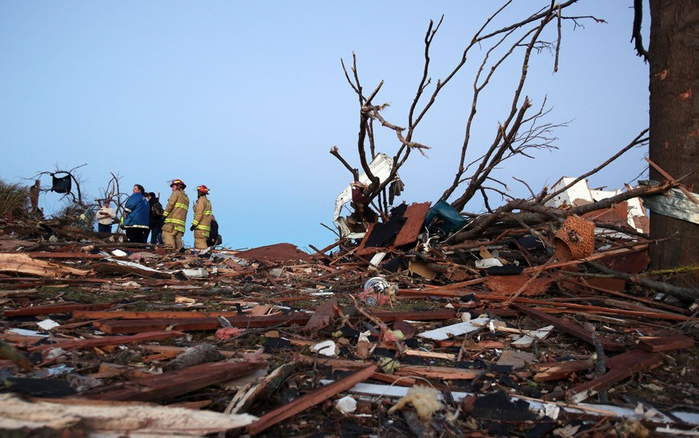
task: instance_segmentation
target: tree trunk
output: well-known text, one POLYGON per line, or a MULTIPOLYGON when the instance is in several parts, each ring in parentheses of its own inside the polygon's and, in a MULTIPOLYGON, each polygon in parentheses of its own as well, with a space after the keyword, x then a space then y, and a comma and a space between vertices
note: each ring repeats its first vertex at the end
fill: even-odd
MULTIPOLYGON (((695 172, 681 181, 691 192, 699 192, 699 2, 695 0, 650 0, 651 27, 649 52, 650 72, 650 133, 649 154, 651 159, 675 179, 695 172)), ((651 212, 651 239, 667 239, 651 245, 651 269, 669 269, 681 267, 699 267, 699 225, 651 212)), ((671 281, 680 285, 699 287, 699 272, 694 271, 683 278, 676 278, 671 281)), ((650 178, 660 181, 665 179, 651 166, 650 178)))

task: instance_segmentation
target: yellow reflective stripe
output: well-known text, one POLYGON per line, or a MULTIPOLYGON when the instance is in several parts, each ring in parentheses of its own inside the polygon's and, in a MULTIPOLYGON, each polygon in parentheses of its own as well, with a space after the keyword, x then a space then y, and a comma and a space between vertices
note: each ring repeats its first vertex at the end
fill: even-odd
POLYGON ((185 225, 185 221, 178 219, 172 218, 168 218, 166 219, 165 219, 164 223, 171 223, 184 226, 185 225))
POLYGON ((207 210, 203 212, 203 215, 212 215, 212 211, 211 210, 207 210))
POLYGON ((169 213, 168 211, 164 211, 163 214, 164 217, 166 217, 170 214, 169 213))
POLYGON ((196 227, 199 223, 199 221, 195 220, 192 222, 192 225, 196 227))
POLYGON ((175 203, 175 208, 181 208, 185 210, 188 210, 188 205, 180 203, 175 203))
POLYGON ((185 228, 181 226, 177 226, 177 224, 174 228, 174 230, 180 232, 184 233, 185 232, 185 228))
POLYGON ((211 228, 210 226, 200 225, 196 227, 198 228, 196 229, 203 230, 210 230, 211 228))

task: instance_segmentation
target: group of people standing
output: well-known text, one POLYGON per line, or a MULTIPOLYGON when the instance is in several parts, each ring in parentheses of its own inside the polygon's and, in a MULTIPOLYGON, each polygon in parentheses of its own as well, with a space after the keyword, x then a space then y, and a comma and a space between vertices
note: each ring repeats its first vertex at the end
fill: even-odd
MULTIPOLYGON (((189 206, 189 199, 185 191, 186 185, 182 180, 176 179, 171 182, 172 193, 169 198, 167 205, 163 208, 154 192, 146 193, 142 185, 138 184, 134 185, 132 194, 126 201, 121 219, 120 226, 124 229, 129 242, 147 243, 149 232, 151 237, 151 244, 163 244, 167 247, 179 250, 183 248, 182 238, 185 232, 186 222, 189 206)), ((194 215, 190 228, 194 233, 194 248, 203 249, 216 244, 217 235, 212 235, 212 225, 215 221, 212 212, 211 202, 208 198, 209 190, 205 185, 199 185, 197 189, 198 198, 194 205, 194 215)), ((98 212, 98 232, 111 232, 111 224, 116 216, 114 209, 109 206, 109 200, 105 200, 103 207, 98 212)))

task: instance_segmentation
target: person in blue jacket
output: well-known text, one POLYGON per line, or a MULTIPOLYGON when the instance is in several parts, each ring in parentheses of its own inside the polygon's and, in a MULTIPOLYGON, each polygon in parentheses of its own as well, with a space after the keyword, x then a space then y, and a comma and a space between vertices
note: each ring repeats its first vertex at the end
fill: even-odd
POLYGON ((124 228, 128 241, 136 243, 146 243, 149 229, 150 205, 145 195, 145 190, 142 185, 136 184, 133 188, 133 194, 127 200, 124 206, 124 211, 121 221, 122 228, 124 228))

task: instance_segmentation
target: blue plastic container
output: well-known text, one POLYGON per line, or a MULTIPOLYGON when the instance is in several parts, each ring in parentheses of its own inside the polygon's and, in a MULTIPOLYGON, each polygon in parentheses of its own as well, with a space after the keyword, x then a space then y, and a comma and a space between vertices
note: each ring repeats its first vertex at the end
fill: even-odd
POLYGON ((430 209, 425 219, 425 225, 430 226, 435 218, 439 218, 441 222, 435 226, 446 234, 452 233, 462 228, 467 224, 468 220, 465 218, 455 209, 449 204, 449 203, 440 200, 430 209))

